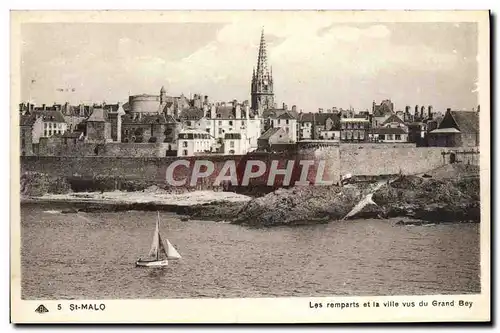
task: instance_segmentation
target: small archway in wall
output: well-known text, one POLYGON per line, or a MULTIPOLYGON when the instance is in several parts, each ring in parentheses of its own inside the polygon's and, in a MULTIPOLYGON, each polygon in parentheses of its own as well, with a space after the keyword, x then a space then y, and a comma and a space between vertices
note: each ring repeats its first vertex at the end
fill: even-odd
POLYGON ((450 152, 449 159, 449 163, 452 164, 456 163, 456 154, 454 152, 450 152))

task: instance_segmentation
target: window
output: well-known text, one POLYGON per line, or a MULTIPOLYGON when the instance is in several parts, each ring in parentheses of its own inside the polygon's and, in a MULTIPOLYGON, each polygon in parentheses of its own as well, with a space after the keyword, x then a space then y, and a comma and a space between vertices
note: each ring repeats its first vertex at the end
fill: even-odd
POLYGON ((222 121, 218 121, 218 125, 221 126, 222 126, 222 121))
POLYGON ((286 120, 286 124, 288 125, 289 124, 289 120, 287 118, 286 120))
POLYGON ((206 131, 208 133, 210 133, 210 128, 207 128, 206 131))
POLYGON ((189 126, 191 126, 191 121, 186 121, 186 125, 189 126))
POLYGON ((242 127, 243 126, 245 126, 245 122, 243 119, 241 122, 242 127))
POLYGON ((230 141, 230 148, 234 148, 235 146, 235 142, 234 141, 230 141))
POLYGON ((21 141, 21 145, 23 149, 25 146, 25 140, 24 137, 21 141))
POLYGON ((183 155, 186 156, 188 155, 188 151, 187 150, 183 150, 183 155))
POLYGON ((393 140, 393 135, 392 134, 388 134, 387 136, 387 140, 393 140))
POLYGON ((219 127, 218 133, 221 134, 223 133, 223 130, 220 128, 219 127))
POLYGON ((287 134, 288 132, 289 134, 289 128, 287 127, 285 129, 287 134))
POLYGON ((183 141, 183 147, 187 147, 188 146, 187 141, 183 141))
POLYGON ((233 126, 233 122, 231 119, 229 122, 229 126, 233 126))
POLYGON ((332 133, 332 139, 335 139, 335 133, 332 133))
POLYGON ((395 136, 395 140, 401 140, 401 135, 400 134, 396 134, 395 136))
POLYGON ((378 140, 385 140, 385 135, 383 134, 379 134, 378 138, 380 139, 378 140))

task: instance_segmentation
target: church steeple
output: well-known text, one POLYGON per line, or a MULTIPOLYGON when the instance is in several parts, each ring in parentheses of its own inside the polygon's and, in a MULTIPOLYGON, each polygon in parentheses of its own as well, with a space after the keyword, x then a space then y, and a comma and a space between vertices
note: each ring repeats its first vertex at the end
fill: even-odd
POLYGON ((258 57, 257 70, 257 74, 258 76, 262 76, 266 74, 267 72, 267 54, 265 38, 264 33, 264 29, 262 29, 261 37, 260 41, 258 57))
POLYGON ((254 71, 252 76, 251 95, 251 108, 254 110, 274 108, 274 104, 273 83, 272 72, 270 73, 268 69, 267 58, 267 52, 264 29, 262 29, 257 61, 257 67, 254 71))

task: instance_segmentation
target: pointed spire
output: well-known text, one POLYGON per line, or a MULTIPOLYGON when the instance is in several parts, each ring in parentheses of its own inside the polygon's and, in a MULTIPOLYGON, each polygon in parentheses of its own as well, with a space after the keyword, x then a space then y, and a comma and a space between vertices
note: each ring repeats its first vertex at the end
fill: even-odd
POLYGON ((262 27, 262 30, 259 49, 258 57, 257 70, 257 77, 261 77, 268 73, 267 72, 267 59, 266 44, 264 34, 264 30, 262 27))

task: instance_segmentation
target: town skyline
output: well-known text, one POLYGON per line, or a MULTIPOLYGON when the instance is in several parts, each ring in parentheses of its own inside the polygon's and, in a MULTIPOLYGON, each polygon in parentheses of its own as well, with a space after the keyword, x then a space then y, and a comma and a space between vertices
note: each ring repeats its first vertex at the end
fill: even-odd
POLYGON ((126 102, 129 95, 158 94, 160 86, 166 86, 168 96, 205 94, 213 101, 250 100, 250 85, 252 70, 256 63, 261 30, 264 29, 268 52, 269 66, 273 68, 275 101, 278 107, 284 102, 289 106, 295 105, 306 113, 333 107, 371 110, 372 101, 391 99, 398 110, 403 110, 405 105, 433 105, 435 110, 458 109, 471 109, 478 104, 476 81, 477 77, 477 27, 472 23, 412 23, 338 24, 325 19, 314 22, 306 28, 301 24, 281 27, 271 22, 196 23, 106 24, 27 24, 22 27, 22 100, 40 104, 65 103, 126 102), (450 38, 450 34, 459 34, 462 38, 450 38))

